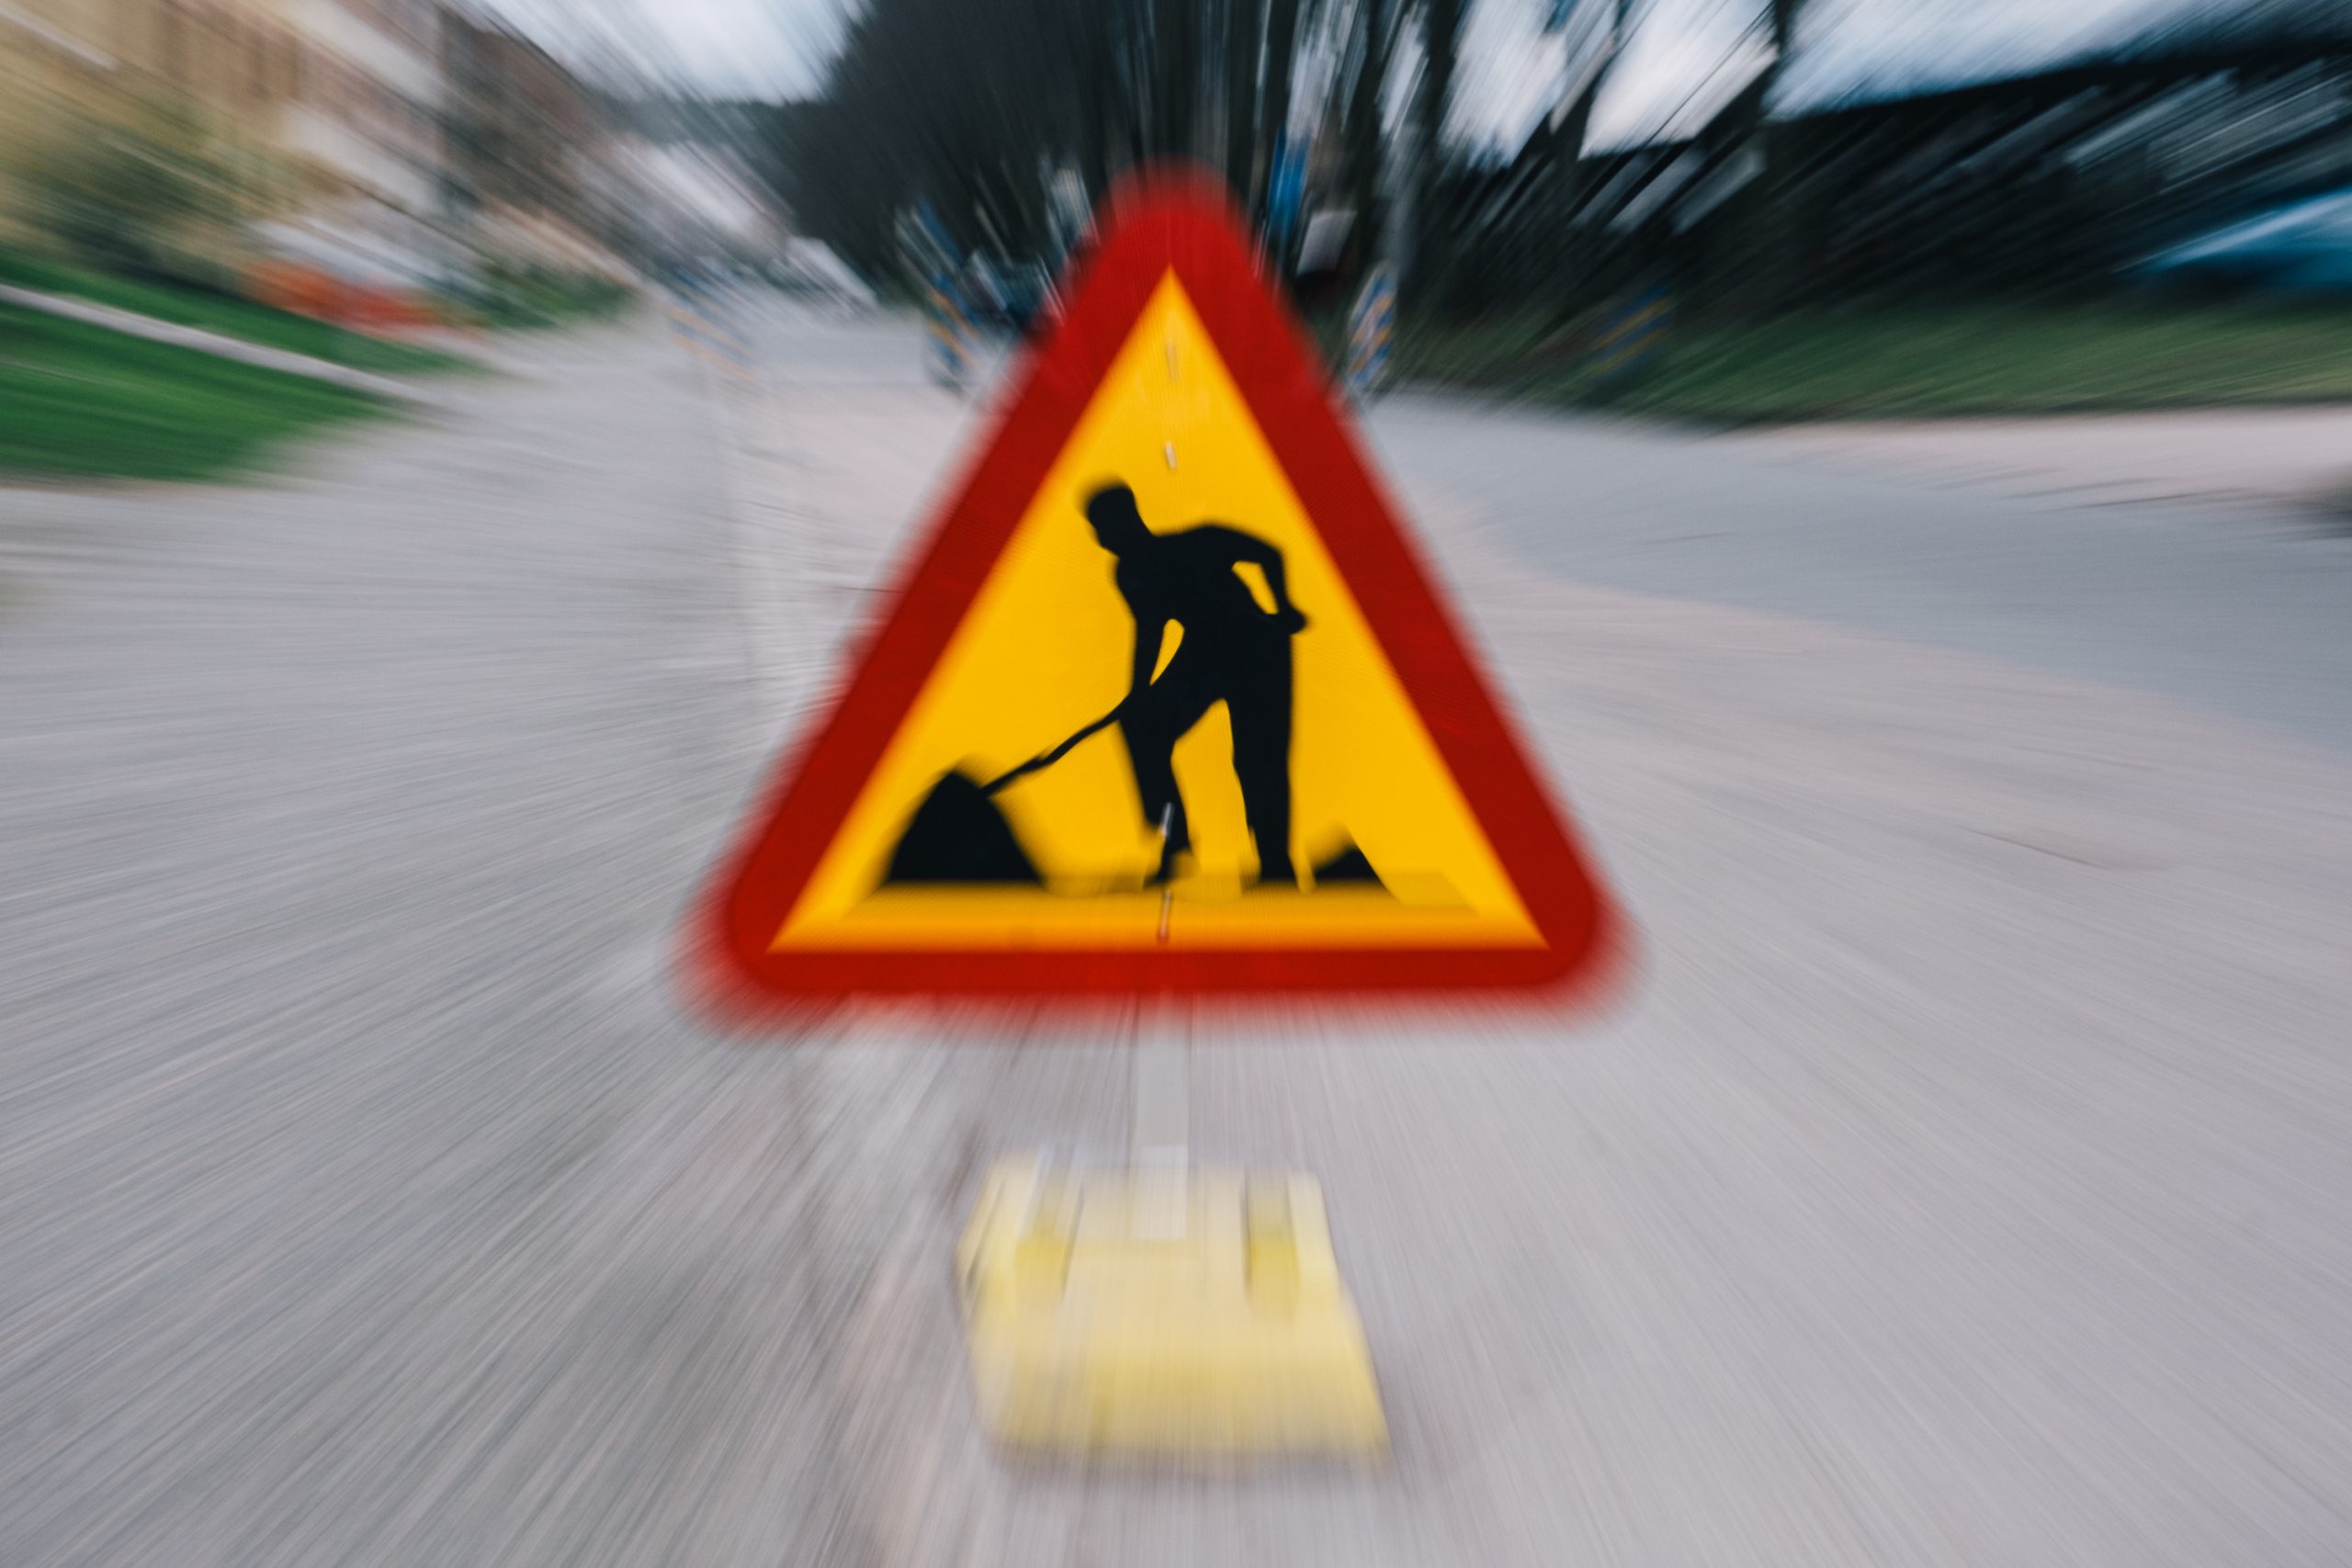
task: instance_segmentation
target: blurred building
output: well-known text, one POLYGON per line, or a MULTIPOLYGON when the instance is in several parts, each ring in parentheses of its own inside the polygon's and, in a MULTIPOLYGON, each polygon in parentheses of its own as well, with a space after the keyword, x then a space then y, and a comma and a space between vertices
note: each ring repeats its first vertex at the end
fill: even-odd
POLYGON ((295 89, 284 113, 280 143, 298 171, 296 213, 267 234, 276 250, 369 282, 419 285, 445 274, 455 259, 441 228, 443 79, 439 55, 440 9, 435 0, 272 0, 300 40, 295 89))
POLYGON ((603 197, 615 147, 614 117, 602 98, 547 50, 483 14, 452 6, 443 14, 442 59, 448 87, 447 199, 456 231, 474 252, 509 265, 571 270, 610 270, 614 265, 611 204, 603 197))
POLYGON ((628 78, 592 80, 471 0, 0 0, 0 245, 46 252, 100 269, 243 288, 283 306, 363 324, 403 322, 424 293, 464 300, 715 261, 765 266, 786 243, 772 192, 744 158, 742 129, 707 105, 628 78))
POLYGON ((158 98, 174 97, 189 108, 261 141, 276 139, 278 110, 295 91, 298 43, 276 0, 0 0, 0 115, 13 143, 62 108, 110 118, 158 98))
MULTIPOLYGON (((90 162, 92 141, 119 146, 130 165, 172 164, 192 185, 174 204, 209 233, 196 248, 206 264, 234 268, 263 255, 293 259, 368 282, 414 286, 428 280, 450 261, 439 227, 442 89, 436 0, 0 0, 0 159, 17 177, 6 204, 17 239, 71 229, 51 207, 72 203, 75 186, 114 177, 90 162), (43 170, 52 171, 45 196, 34 187, 43 170)), ((136 221, 135 192, 125 192, 116 207, 119 223, 136 221)))
POLYGON ((451 0, 444 18, 443 56, 447 92, 447 206, 455 232, 475 254, 503 266, 616 275, 718 258, 762 263, 780 254, 783 238, 772 196, 741 155, 744 127, 719 107, 643 86, 588 79, 547 49, 465 0, 451 0))
MULTIPOLYGON (((278 183, 282 172, 266 154, 279 146, 286 110, 300 90, 300 39, 276 0, 0 0, 0 227, 20 243, 41 227, 33 182, 40 171, 88 157, 93 129, 134 130, 164 155, 185 155, 213 185, 234 185, 210 193, 220 209, 261 210, 288 196, 278 183)), ((89 177, 85 164, 58 174, 64 186, 89 177)))
POLYGON ((628 202, 635 231, 635 243, 650 265, 660 265, 722 260, 743 265, 763 265, 784 254, 786 236, 771 195, 730 151, 703 142, 631 136, 620 143, 611 166, 605 173, 613 199, 628 202))

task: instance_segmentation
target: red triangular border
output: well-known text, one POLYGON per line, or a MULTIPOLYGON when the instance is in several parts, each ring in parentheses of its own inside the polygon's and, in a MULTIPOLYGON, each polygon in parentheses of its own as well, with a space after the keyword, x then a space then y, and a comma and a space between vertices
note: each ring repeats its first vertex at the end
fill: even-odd
POLYGON ((1012 374, 1017 389, 919 550, 831 714, 785 767, 754 833, 721 870, 700 932, 720 974, 709 977, 735 1001, 803 1007, 856 995, 1005 997, 1564 988, 1602 979, 1618 930, 1612 908, 1542 786, 1330 396, 1315 349, 1264 282, 1221 187, 1192 173, 1159 170, 1114 193, 1102 240, 1047 342, 1012 374), (1547 945, 1542 949, 1290 948, 777 953, 769 946, 1160 281, 1171 267, 1497 852, 1547 945))

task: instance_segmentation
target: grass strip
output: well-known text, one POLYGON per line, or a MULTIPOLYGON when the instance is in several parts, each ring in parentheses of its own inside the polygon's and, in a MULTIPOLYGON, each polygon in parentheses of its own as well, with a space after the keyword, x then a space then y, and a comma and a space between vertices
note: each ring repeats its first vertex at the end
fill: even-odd
POLYGON ((2067 309, 1995 306, 1802 312, 1750 322, 1685 321, 1670 329, 1645 369, 1611 383, 1596 369, 1585 326, 1548 332, 1532 321, 1503 320, 1408 332, 1398 343, 1397 368, 1407 379, 1723 424, 1862 419, 2073 413, 2352 400, 2352 308, 2315 304, 2160 306, 2120 302, 2067 309))
POLYGON ((389 375, 419 374, 465 368, 469 362, 458 355, 356 333, 311 318, 221 294, 119 277, 11 253, 0 252, 0 283, 62 295, 365 371, 389 375))
POLYGON ((0 305, 0 469, 43 476, 179 480, 223 477, 257 468, 269 449, 292 436, 381 412, 386 405, 364 393, 12 306, 0 305))

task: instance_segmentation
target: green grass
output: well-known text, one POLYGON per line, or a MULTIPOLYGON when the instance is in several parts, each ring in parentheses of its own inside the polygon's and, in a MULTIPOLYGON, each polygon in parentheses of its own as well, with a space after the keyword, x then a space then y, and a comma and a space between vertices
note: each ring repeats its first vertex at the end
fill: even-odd
POLYGON ((0 283, 68 296, 370 372, 393 375, 426 373, 463 367, 469 361, 434 350, 376 338, 301 315, 208 291, 123 278, 11 253, 0 252, 0 283))
POLYGON ((220 477, 256 467, 266 450, 293 435, 380 412, 379 400, 345 389, 0 303, 0 470, 62 477, 104 477, 176 480, 220 477))
POLYGON ((2352 400, 2352 308, 2147 303, 2037 308, 1985 306, 1799 313, 1752 323, 1682 322, 1650 371, 1618 388, 1602 387, 1573 332, 1547 334, 1509 319, 1408 334, 1398 344, 1398 368, 1408 380, 1492 389, 1564 403, 1598 403, 1656 415, 1724 423, 2073 412, 2352 400))

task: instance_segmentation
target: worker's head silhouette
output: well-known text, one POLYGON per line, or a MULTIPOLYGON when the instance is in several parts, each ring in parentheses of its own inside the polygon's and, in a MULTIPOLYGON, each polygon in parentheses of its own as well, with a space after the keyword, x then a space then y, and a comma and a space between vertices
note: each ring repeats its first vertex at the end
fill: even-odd
POLYGON ((1125 484, 1114 482, 1097 489, 1086 500, 1083 509, 1102 547, 1120 557, 1153 537, 1142 519, 1133 491, 1125 484))

